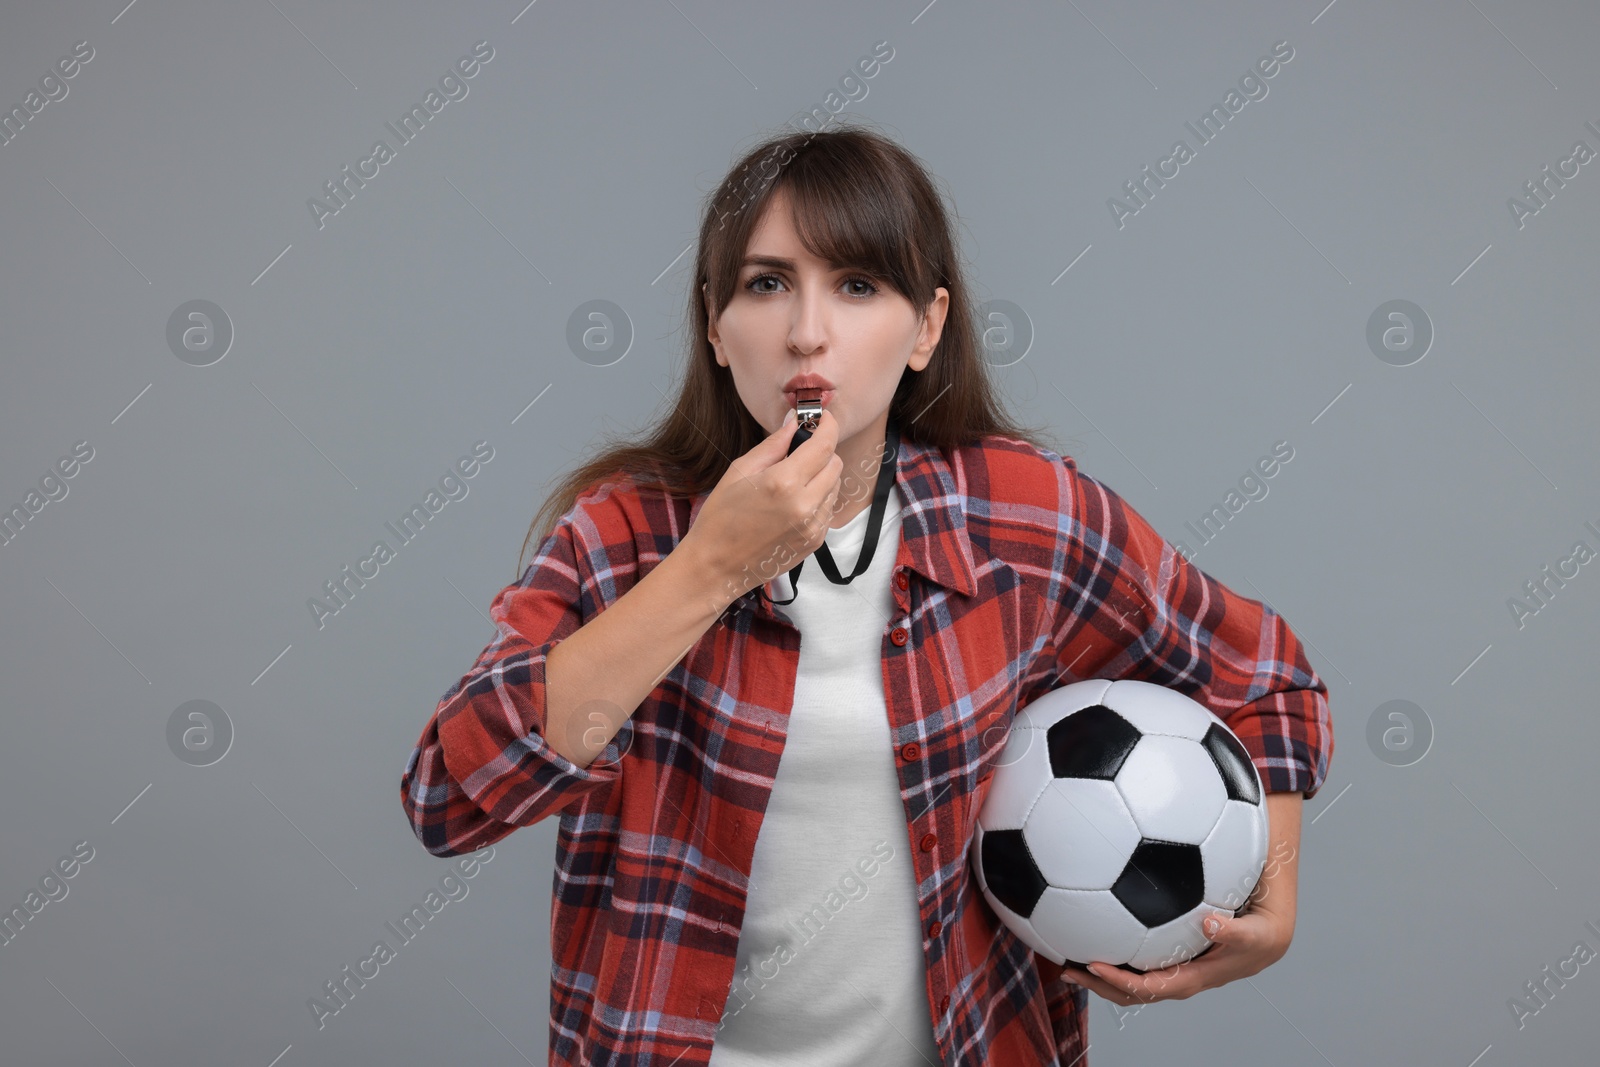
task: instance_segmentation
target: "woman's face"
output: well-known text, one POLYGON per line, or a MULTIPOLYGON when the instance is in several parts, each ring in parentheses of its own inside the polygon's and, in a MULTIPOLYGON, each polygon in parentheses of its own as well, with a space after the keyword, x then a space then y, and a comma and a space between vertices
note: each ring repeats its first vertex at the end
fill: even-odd
POLYGON ((817 375, 832 385, 823 392, 823 404, 839 424, 839 452, 847 461, 882 443, 890 402, 906 367, 922 371, 939 339, 948 303, 948 290, 939 287, 924 319, 919 319, 913 304, 884 284, 847 267, 834 267, 807 252, 794 229, 786 190, 779 190, 769 201, 751 236, 734 294, 717 317, 705 295, 711 323, 708 332, 719 366, 729 367, 742 403, 769 434, 778 430, 794 400, 785 387, 797 375, 817 375))

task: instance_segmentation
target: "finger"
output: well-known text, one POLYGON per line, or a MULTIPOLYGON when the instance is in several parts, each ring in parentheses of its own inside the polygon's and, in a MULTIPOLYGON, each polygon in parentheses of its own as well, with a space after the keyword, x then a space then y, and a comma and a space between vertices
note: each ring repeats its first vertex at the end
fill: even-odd
POLYGON ((1143 1000, 1149 998, 1148 992, 1140 987, 1136 976, 1115 966, 1090 961, 1088 968, 1090 972, 1128 996, 1143 1000))
POLYGON ((1273 920, 1264 914, 1251 912, 1232 917, 1224 916, 1212 916, 1202 923, 1202 932, 1220 948, 1227 945, 1236 950, 1248 950, 1266 945, 1272 940, 1275 927, 1273 920))
POLYGON ((820 490, 827 486, 826 494, 823 498, 823 506, 829 505, 833 500, 842 484, 841 472, 843 467, 843 458, 837 453, 830 453, 807 483, 806 489, 808 493, 820 490))
POLYGON ((1125 987, 1136 994, 1160 994, 1169 990, 1179 975, 1187 969, 1187 963, 1179 963, 1162 969, 1146 971, 1143 975, 1137 975, 1115 969, 1117 975, 1125 980, 1125 987))
POLYGON ((830 412, 824 409, 809 437, 794 449, 785 461, 793 463, 802 480, 808 484, 826 467, 830 458, 836 454, 837 424, 830 412))
POLYGON ((1094 976, 1078 968, 1067 966, 1062 968, 1059 979, 1069 980, 1085 988, 1099 996, 1120 1005, 1125 1005, 1127 1000, 1126 995, 1110 986, 1094 976))
POLYGON ((1062 967, 1061 975, 1081 985, 1105 999, 1122 1006, 1129 1006, 1135 1003, 1141 1003, 1137 999, 1100 978, 1080 968, 1069 966, 1062 967))
POLYGON ((740 457, 733 462, 742 464, 742 469, 748 474, 754 474, 783 461, 789 453, 789 445, 798 429, 796 411, 790 407, 782 423, 745 456, 740 457))
POLYGON ((1094 972, 1137 1003, 1149 1003, 1161 1000, 1186 998, 1214 983, 1209 980, 1216 968, 1215 960, 1203 966, 1195 959, 1140 975, 1114 966, 1093 963, 1094 972))
POLYGON ((1200 968, 1196 962, 1188 961, 1167 968, 1138 975, 1113 967, 1097 968, 1111 983, 1140 1002, 1151 1002, 1164 999, 1185 999, 1206 986, 1206 977, 1210 968, 1200 968))
POLYGON ((814 450, 827 454, 835 452, 838 438, 838 423, 831 411, 825 408, 820 411, 815 427, 810 431, 810 437, 800 448, 815 442, 814 450))
POLYGON ((781 440, 786 441, 791 435, 791 431, 798 424, 796 409, 791 407, 786 412, 778 427, 769 434, 768 441, 781 440))

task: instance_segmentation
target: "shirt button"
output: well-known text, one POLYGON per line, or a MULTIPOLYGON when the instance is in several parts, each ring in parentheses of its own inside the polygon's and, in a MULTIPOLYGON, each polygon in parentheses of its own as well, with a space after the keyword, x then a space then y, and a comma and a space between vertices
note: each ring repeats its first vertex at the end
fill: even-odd
POLYGON ((937 938, 940 934, 942 930, 942 921, 936 920, 928 927, 928 933, 930 938, 937 938))
POLYGON ((914 742, 910 742, 902 746, 901 753, 902 758, 907 761, 914 761, 920 758, 921 751, 919 743, 914 742))
POLYGON ((908 588, 909 580, 903 569, 895 575, 895 584, 899 589, 904 590, 908 588))
POLYGON ((942 997, 940 1003, 939 1010, 941 1014, 947 1011, 950 1003, 950 996, 947 994, 942 997))
POLYGON ((922 851, 929 852, 933 850, 937 841, 936 835, 932 833, 927 833, 921 838, 920 845, 922 851))
POLYGON ((890 639, 893 644, 897 646, 904 646, 907 642, 908 638, 908 634, 906 629, 902 627, 895 627, 890 634, 890 639))

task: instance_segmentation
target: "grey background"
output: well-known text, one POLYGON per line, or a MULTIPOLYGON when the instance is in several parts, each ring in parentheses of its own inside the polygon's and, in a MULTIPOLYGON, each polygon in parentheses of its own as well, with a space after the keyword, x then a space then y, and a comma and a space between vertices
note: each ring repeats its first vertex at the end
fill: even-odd
POLYGON ((544 1063, 554 821, 513 834, 434 921, 319 1032, 307 1004, 449 869, 414 839, 399 804, 398 777, 428 714, 493 634, 486 615, 549 483, 603 437, 653 419, 678 363, 699 203, 740 151, 816 104, 881 39, 896 52, 849 111, 923 157, 953 198, 979 299, 1012 300, 1035 331, 1027 357, 996 372, 1021 418, 1048 422, 1078 460, 1175 541, 1281 439, 1295 456, 1195 559, 1209 574, 1283 612, 1329 683, 1338 744, 1327 787, 1306 806, 1297 933, 1287 957, 1257 977, 1124 1016, 1091 997, 1092 1063, 1592 1064, 1600 964, 1589 964, 1519 1030, 1506 1001, 1600 926, 1600 871, 1591 816, 1597 744, 1591 674, 1600 565, 1588 565, 1519 629, 1507 602, 1597 525, 1593 269, 1600 176, 1592 162, 1519 230, 1506 202, 1600 123, 1596 8, 1577 3, 1046 4, 731 5, 707 3, 219 4, 8 4, 0 18, 0 107, 11 109, 82 39, 96 55, 0 154, 5 360, 0 402, 0 504, 9 509, 80 439, 95 456, 0 554, 5 697, 0 770, 0 911, 19 903, 79 840, 95 854, 0 956, 0 1059, 30 1064, 544 1063), (319 231, 305 205, 481 39, 495 55, 415 141, 319 231), (319 630, 306 604, 481 439, 495 458, 348 606, 319 630), (1268 87, 1120 230, 1105 204, 1282 39, 1295 51, 1268 87), (1436 330, 1425 358, 1397 368, 1367 347, 1367 318, 1389 299, 1415 301, 1436 330), (196 368, 167 347, 168 316, 195 298, 216 302, 236 330, 225 358, 196 368), (236 733, 220 763, 191 767, 168 749, 168 718, 196 698, 220 705, 236 733), (623 307, 635 338, 622 360, 597 368, 567 347, 568 316, 594 298, 623 307), (1365 740, 1369 716, 1397 698, 1421 707, 1435 734, 1423 760, 1393 767, 1365 740))

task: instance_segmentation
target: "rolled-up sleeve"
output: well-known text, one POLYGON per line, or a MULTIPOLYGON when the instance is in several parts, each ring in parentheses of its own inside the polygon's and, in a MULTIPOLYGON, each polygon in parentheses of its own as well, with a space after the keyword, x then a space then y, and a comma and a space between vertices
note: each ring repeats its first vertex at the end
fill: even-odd
POLYGON ((408 760, 401 779, 401 799, 415 835, 430 853, 441 856, 459 855, 503 838, 518 827, 530 825, 618 778, 633 726, 631 717, 586 769, 553 750, 546 740, 546 666, 550 651, 603 607, 592 552, 605 553, 605 546, 587 549, 576 525, 596 530, 581 501, 547 537, 520 580, 499 591, 489 612, 499 634, 483 649, 472 668, 443 695, 408 760))
POLYGON ((1334 745, 1326 685, 1309 664, 1301 643, 1282 617, 1261 601, 1236 593, 1186 559, 1118 494, 1079 470, 1071 457, 1058 457, 1061 503, 1053 601, 1058 611, 1053 639, 1058 684, 1088 678, 1143 680, 1183 692, 1223 719, 1249 752, 1267 792, 1302 792, 1309 800, 1325 782, 1334 745))

